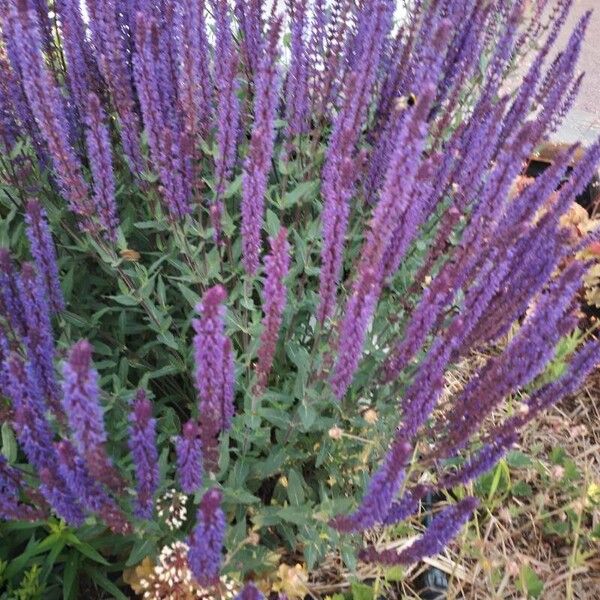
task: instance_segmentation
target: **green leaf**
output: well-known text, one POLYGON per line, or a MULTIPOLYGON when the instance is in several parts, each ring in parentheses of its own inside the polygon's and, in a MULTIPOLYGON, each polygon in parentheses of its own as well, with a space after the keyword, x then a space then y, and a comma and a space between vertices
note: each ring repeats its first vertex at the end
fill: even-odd
POLYGON ((2 454, 11 465, 17 460, 17 446, 14 433, 7 420, 2 425, 1 429, 2 449, 2 454))
POLYGON ((44 563, 41 580, 46 582, 49 575, 58 557, 67 543, 63 540, 59 540, 52 548, 48 554, 44 563))
POLYGON ((304 503, 305 499, 305 495, 303 489, 304 481, 301 475, 293 468, 289 470, 287 477, 288 482, 287 493, 291 506, 298 506, 304 503))
POLYGON ((66 532, 65 536, 67 540, 71 545, 77 549, 79 553, 94 561, 106 566, 109 566, 110 564, 98 551, 89 544, 78 539, 75 535, 70 532, 66 532))
POLYGON ((24 570, 29 561, 34 557, 47 551, 52 548, 53 545, 57 543, 61 536, 59 533, 52 533, 46 537, 43 541, 37 541, 32 537, 29 541, 25 550, 18 556, 12 560, 10 562, 6 570, 6 578, 11 579, 16 575, 24 570))
POLYGON ((533 569, 527 565, 523 565, 520 571, 520 578, 521 590, 533 598, 539 598, 542 592, 544 585, 533 569))
POLYGON ((506 455, 506 460, 509 466, 515 468, 524 468, 528 467, 532 465, 532 461, 530 457, 526 454, 522 452, 518 451, 511 451, 506 455))
POLYGON ((156 546, 154 542, 150 540, 142 540, 144 539, 136 541, 134 545, 128 558, 125 564, 126 567, 130 567, 138 564, 147 556, 151 555, 155 550, 156 546))
POLYGON ((79 555, 75 552, 71 552, 66 561, 63 576, 63 600, 71 600, 72 598, 76 598, 77 591, 77 587, 75 584, 77 578, 79 567, 79 555))
POLYGON ((109 296, 109 298, 120 304, 124 306, 137 306, 141 301, 129 295, 121 294, 119 295, 109 296))
POLYGON ((127 596, 124 595, 118 587, 103 574, 97 570, 87 567, 86 566, 85 571, 97 585, 110 594, 111 594, 111 598, 118 600, 128 600, 127 596))
POLYGON ((298 414, 300 418, 304 430, 309 430, 315 422, 317 415, 316 410, 307 404, 308 403, 303 402, 298 408, 298 414))
POLYGON ((158 339, 165 345, 175 350, 180 349, 173 335, 169 330, 165 332, 158 335, 158 339))
POLYGON ((403 567, 399 566, 395 566, 386 569, 384 573, 385 580, 388 582, 398 582, 403 581, 405 572, 403 567))
POLYGON ((283 200, 283 207, 287 209, 292 207, 298 203, 302 198, 313 196, 317 191, 319 183, 313 180, 314 181, 305 181, 301 183, 292 190, 284 195, 283 200))
POLYGON ((533 496, 533 491, 531 486, 527 483, 523 481, 518 481, 512 486, 511 491, 514 496, 529 497, 533 496))
POLYGON ((248 491, 240 488, 236 489, 224 488, 223 491, 224 500, 233 504, 254 504, 260 502, 260 498, 252 494, 248 491))
POLYGON ((266 221, 265 225, 267 232, 271 237, 275 237, 279 231, 281 227, 279 219, 275 213, 271 210, 269 208, 266 212, 266 221))
POLYGON ((296 525, 301 526, 307 525, 310 521, 310 517, 309 512, 306 507, 299 507, 287 506, 276 511, 278 516, 285 521, 290 522, 296 525))
POLYGON ((61 315, 67 323, 69 323, 79 328, 85 328, 89 327, 89 321, 69 311, 62 311, 61 315))
POLYGON ((374 591, 372 587, 361 583, 356 582, 351 585, 352 600, 374 600, 374 591))
POLYGON ((190 305, 193 309, 199 303, 201 299, 199 295, 188 287, 180 283, 179 282, 178 287, 184 297, 190 305))

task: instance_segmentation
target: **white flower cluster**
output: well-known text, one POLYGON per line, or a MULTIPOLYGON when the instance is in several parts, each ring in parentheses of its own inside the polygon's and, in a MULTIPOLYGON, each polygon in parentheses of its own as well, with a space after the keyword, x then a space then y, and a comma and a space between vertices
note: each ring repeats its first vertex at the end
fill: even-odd
POLYGON ((204 600, 233 600, 239 590, 239 586, 230 578, 222 576, 219 585, 209 589, 200 587, 195 580, 187 564, 188 545, 181 541, 177 541, 172 544, 163 547, 157 559, 157 563, 149 576, 140 580, 140 585, 143 589, 143 599, 148 600, 191 600, 195 598, 200 598, 204 600))
POLYGON ((158 516, 164 520, 169 529, 178 531, 185 522, 187 517, 187 507, 186 509, 187 496, 175 489, 169 489, 157 500, 157 508, 158 516))

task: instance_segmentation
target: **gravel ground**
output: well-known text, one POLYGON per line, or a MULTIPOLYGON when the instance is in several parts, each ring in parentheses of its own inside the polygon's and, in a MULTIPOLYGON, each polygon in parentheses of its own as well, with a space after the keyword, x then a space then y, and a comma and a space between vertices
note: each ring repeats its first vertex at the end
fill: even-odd
POLYGON ((577 141, 587 144, 594 142, 600 135, 600 0, 574 0, 574 7, 562 35, 558 41, 558 47, 562 48, 567 44, 568 34, 582 15, 588 10, 593 9, 593 14, 584 44, 579 66, 586 74, 580 93, 572 110, 565 122, 555 136, 558 141, 571 143, 577 141))

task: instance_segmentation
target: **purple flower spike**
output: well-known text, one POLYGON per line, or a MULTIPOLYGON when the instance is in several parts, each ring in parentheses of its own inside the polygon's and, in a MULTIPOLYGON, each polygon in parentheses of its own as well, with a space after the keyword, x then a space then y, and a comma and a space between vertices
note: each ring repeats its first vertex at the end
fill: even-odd
POLYGON ((264 43, 263 35, 263 0, 235 0, 235 15, 239 24, 242 35, 242 51, 245 63, 250 75, 255 75, 260 68, 260 58, 264 43))
POLYGON ((246 272, 251 275, 255 274, 259 266, 261 247, 261 235, 264 211, 264 197, 267 190, 268 178, 271 167, 275 130, 274 128, 279 90, 279 74, 277 65, 279 40, 282 22, 280 17, 271 19, 266 45, 257 74, 254 108, 254 121, 248 154, 245 160, 242 181, 242 222, 241 226, 243 253, 243 262, 246 272))
POLYGON ((201 318, 193 320, 193 326, 196 332, 194 339, 194 353, 196 366, 195 375, 196 388, 199 394, 199 421, 205 464, 208 469, 212 469, 216 464, 217 454, 217 439, 220 432, 230 427, 234 409, 233 405, 234 393, 234 375, 233 354, 230 342, 225 335, 224 327, 225 309, 223 303, 226 297, 225 289, 218 285, 206 291, 201 302, 196 309, 201 318))
POLYGON ((307 16, 307 0, 292 0, 290 4, 291 12, 291 63, 287 76, 285 89, 287 130, 286 128, 287 149, 291 148, 292 142, 295 137, 305 132, 307 128, 307 117, 309 113, 308 74, 308 50, 305 35, 307 16))
POLYGON ((287 289, 284 283, 289 267, 289 244, 287 240, 287 230, 283 227, 277 236, 271 243, 272 252, 265 259, 265 271, 267 276, 264 288, 264 311, 263 326, 258 353, 258 362, 256 367, 257 379, 256 394, 260 395, 265 388, 272 365, 287 298, 287 289))
POLYGON ((359 557, 366 562, 373 562, 386 565, 408 565, 419 561, 426 557, 433 556, 441 552, 458 533, 462 527, 468 520, 478 505, 478 500, 473 497, 467 497, 456 504, 445 509, 437 516, 433 520, 424 534, 409 546, 400 552, 393 550, 376 551, 372 546, 360 552, 359 557))
POLYGON ((79 503, 67 489, 64 481, 55 471, 50 468, 43 468, 39 471, 40 485, 40 490, 49 501, 56 513, 70 525, 76 527, 83 525, 85 516, 79 503))
POLYGON ((218 583, 226 524, 225 516, 221 508, 222 493, 214 488, 206 492, 201 501, 197 515, 197 522, 191 535, 189 541, 188 563, 191 571, 199 584, 204 587, 212 586, 218 583))
POLYGON ((219 58, 215 65, 215 83, 217 90, 217 130, 216 137, 218 149, 218 154, 215 160, 215 178, 216 182, 215 199, 216 209, 213 224, 217 238, 220 237, 220 221, 222 210, 222 199, 227 183, 231 176, 235 164, 237 140, 239 133, 239 108, 237 72, 239 60, 235 48, 226 1, 217 1, 216 6, 216 44, 215 53, 219 58))
POLYGON ((64 308, 64 299, 60 285, 56 252, 48 224, 46 212, 36 198, 27 202, 26 211, 27 234, 31 251, 35 261, 36 269, 43 281, 45 289, 45 294, 48 299, 53 313, 61 312, 64 308))
POLYGON ((412 448, 410 444, 396 440, 387 454, 383 464, 371 480, 360 507, 357 511, 350 515, 338 516, 331 521, 331 525, 336 529, 343 532, 358 532, 384 522, 392 505, 393 500, 400 488, 405 476, 404 466, 408 462, 412 448))
POLYGON ((65 482, 70 493, 79 500, 86 509, 99 515, 113 532, 121 534, 131 533, 132 529, 131 525, 114 499, 110 497, 101 484, 92 479, 83 461, 69 441, 63 439, 55 445, 58 456, 58 472, 65 482))
MULTIPOLYGON (((418 189, 419 160, 426 138, 425 121, 433 100, 434 90, 430 87, 425 89, 418 103, 404 121, 399 133, 397 142, 381 197, 375 209, 361 253, 356 276, 345 310, 341 330, 338 358, 331 379, 332 388, 337 400, 341 399, 350 385, 354 374, 358 366, 368 328, 380 294, 385 265, 385 259, 391 247, 394 251, 394 259, 400 262, 410 244, 419 231, 420 226, 427 214, 426 199, 414 192, 418 189), (401 241, 401 245, 392 243, 394 238, 401 241)), ((425 163, 423 176, 427 180, 429 164, 425 163)))
POLYGON ((86 131, 85 135, 89 161, 94 183, 94 193, 93 197, 95 212, 105 233, 106 238, 112 242, 116 242, 119 222, 115 197, 115 180, 113 170, 109 131, 105 123, 106 118, 98 97, 94 93, 89 93, 85 116, 86 131))
POLYGON ((124 482, 115 469, 106 451, 107 434, 104 427, 103 412, 100 402, 100 391, 98 385, 98 374, 91 362, 92 348, 87 340, 81 340, 71 348, 68 358, 63 367, 63 405, 73 436, 74 445, 78 453, 84 460, 91 475, 115 491, 120 491, 124 486, 124 482))
POLYGON ((136 394, 132 411, 129 418, 130 422, 128 443, 134 462, 137 488, 136 513, 140 517, 148 519, 152 517, 154 504, 153 500, 159 483, 159 472, 156 433, 156 421, 152 416, 152 405, 144 390, 140 389, 136 394))
POLYGON ((136 175, 141 174, 145 169, 144 161, 141 154, 140 147, 141 127, 139 118, 135 109, 136 101, 131 72, 130 50, 122 34, 115 0, 87 0, 86 5, 90 15, 89 22, 96 59, 101 73, 109 90, 113 104, 119 117, 121 142, 126 159, 132 172, 136 175))
POLYGON ((16 49, 28 101, 43 138, 46 143, 53 163, 61 193, 69 202, 71 209, 82 218, 82 226, 86 229, 91 229, 92 225, 89 219, 94 210, 89 200, 87 185, 83 179, 81 165, 69 143, 69 126, 62 98, 53 78, 47 68, 41 50, 41 38, 35 14, 29 7, 29 0, 19 0, 17 8, 13 9, 10 15, 16 49))
POLYGON ((25 316, 26 326, 25 343, 28 353, 28 357, 35 371, 41 389, 56 414, 61 414, 59 399, 59 391, 55 376, 54 363, 55 348, 54 343, 54 337, 50 317, 50 308, 45 287, 34 266, 30 263, 25 263, 22 267, 18 285, 21 304, 20 309, 25 316))
POLYGON ((177 473, 181 489, 184 493, 189 494, 194 493, 202 484, 203 475, 202 454, 202 445, 200 437, 200 430, 197 424, 192 420, 184 423, 182 435, 177 438, 176 443, 177 465, 177 473))
POLYGON ((47 408, 43 396, 40 391, 34 370, 31 364, 25 364, 17 354, 10 355, 4 365, 8 375, 8 395, 11 399, 14 412, 13 423, 19 443, 25 454, 29 463, 37 470, 41 481, 40 490, 43 497, 58 515, 74 526, 82 525, 84 517, 83 512, 78 500, 71 494, 66 493, 67 485, 59 472, 58 457, 53 444, 53 435, 46 417, 47 408))
POLYGON ((9 250, 5 248, 0 248, 0 310, 16 334, 23 336, 26 332, 25 315, 20 306, 19 278, 16 272, 14 264, 10 256, 9 250))
POLYGON ((42 507, 36 507, 25 504, 20 501, 20 495, 25 485, 20 472, 15 468, 10 466, 4 456, 0 456, 0 519, 15 521, 35 521, 47 518, 47 511, 42 507))
POLYGON ((97 86, 100 80, 100 75, 89 42, 86 37, 86 30, 81 11, 81 2, 77 0, 57 0, 56 6, 60 20, 62 34, 61 38, 66 60, 69 89, 75 105, 81 117, 86 114, 88 97, 89 92, 97 86))
POLYGON ((189 177, 190 171, 189 166, 191 146, 188 134, 179 127, 169 116, 172 108, 169 102, 163 98, 161 82, 161 67, 165 68, 160 50, 160 32, 158 22, 138 11, 136 19, 136 52, 133 59, 134 75, 152 162, 161 182, 160 190, 166 208, 172 220, 179 220, 190 212, 189 198, 191 194, 189 177))
POLYGON ((321 191, 324 201, 322 216, 322 228, 321 269, 319 287, 320 302, 317 313, 318 320, 322 324, 335 313, 337 289, 343 267, 343 253, 350 209, 349 203, 355 188, 355 182, 360 160, 356 155, 356 144, 365 119, 385 38, 391 24, 391 16, 389 4, 381 0, 367 6, 361 22, 361 32, 356 35, 366 42, 360 45, 360 52, 355 59, 355 68, 346 78, 343 104, 335 119, 323 170, 321 191))
POLYGON ((264 594, 251 582, 247 582, 244 586, 240 592, 236 597, 235 600, 264 600, 264 594))
POLYGON ((177 83, 178 89, 178 97, 181 104, 186 132, 194 139, 198 133, 205 135, 209 130, 209 119, 211 115, 212 91, 208 44, 204 12, 204 0, 182 0, 176 3, 175 14, 175 29, 179 67, 177 83))

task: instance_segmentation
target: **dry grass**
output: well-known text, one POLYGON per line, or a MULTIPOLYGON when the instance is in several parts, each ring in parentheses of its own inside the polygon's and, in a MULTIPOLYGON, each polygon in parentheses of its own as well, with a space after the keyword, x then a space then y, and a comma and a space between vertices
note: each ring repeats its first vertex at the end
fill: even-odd
MULTIPOLYGON (((523 566, 528 565, 534 572, 543 588, 538 598, 545 600, 600 600, 600 540, 591 533, 600 526, 600 502, 595 504, 589 496, 595 485, 600 485, 600 370, 575 397, 568 399, 529 425, 522 435, 518 450, 532 458, 532 464, 524 468, 511 468, 509 490, 487 499, 478 515, 462 536, 446 553, 409 568, 398 583, 386 584, 384 571, 372 566, 359 564, 358 579, 373 583, 382 597, 419 598, 417 584, 420 575, 430 564, 447 574, 449 582, 448 599, 489 600, 527 599, 523 582, 523 566), (547 529, 548 524, 558 522, 570 527, 558 534, 547 529), (512 493, 516 486, 525 484, 531 494, 521 495, 512 493), (557 449, 564 449, 563 462, 567 469, 557 463, 557 449)), ((316 598, 346 591, 353 578, 333 555, 312 576, 311 593, 316 598)), ((460 391, 472 373, 487 357, 473 356, 448 376, 446 395, 448 399, 460 391)), ((405 545, 410 538, 385 543, 385 533, 376 540, 388 547, 405 545)), ((492 421, 504 416, 498 413, 492 421)), ((413 521, 418 526, 419 516, 413 521)))
POLYGON ((471 576, 469 581, 452 578, 449 598, 463 598, 477 600, 516 599, 525 597, 521 589, 519 573, 522 564, 530 565, 544 585, 540 598, 547 600, 563 600, 567 599, 600 600, 600 546, 592 538, 592 532, 600 523, 600 507, 591 505, 588 493, 591 485, 600 483, 600 373, 596 373, 577 396, 567 400, 531 424, 523 433, 520 449, 528 455, 534 454, 539 467, 547 471, 547 478, 541 477, 537 469, 524 469, 512 473, 531 486, 533 493, 530 497, 510 497, 497 513, 485 516, 479 523, 481 560, 456 557, 459 563, 471 576), (565 485, 559 468, 553 463, 551 451, 560 447, 573 462, 582 477, 571 486, 565 485), (569 533, 562 536, 550 534, 544 529, 544 522, 551 518, 566 521, 569 517, 566 511, 572 511, 578 523, 569 533), (582 557, 582 552, 590 554, 582 557))

